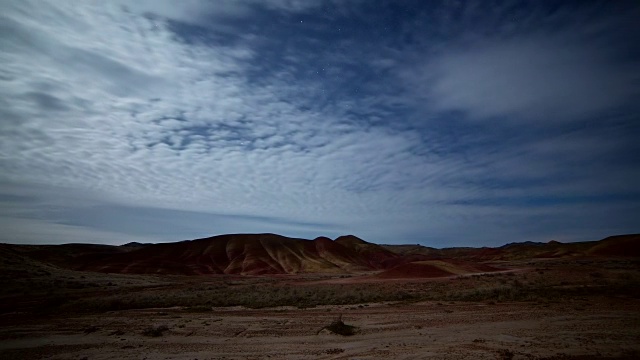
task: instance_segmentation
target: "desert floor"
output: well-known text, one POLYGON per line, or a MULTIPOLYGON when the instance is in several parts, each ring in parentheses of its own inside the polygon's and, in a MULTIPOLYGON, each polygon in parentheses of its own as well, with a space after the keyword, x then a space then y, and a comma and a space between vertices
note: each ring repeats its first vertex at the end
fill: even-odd
POLYGON ((215 276, 189 277, 104 274, 51 269, 30 270, 11 267, 4 270, 0 289, 0 359, 382 359, 640 359, 640 263, 636 260, 604 259, 600 260, 547 260, 505 263, 503 272, 435 279, 377 279, 369 274, 265 277, 215 276), (352 336, 339 335, 324 329, 339 317, 347 324, 358 328, 352 336))
POLYGON ((4 315, 0 332, 0 357, 4 359, 314 359, 562 359, 640 358, 640 300, 605 298, 591 298, 569 302, 533 303, 495 303, 449 302, 383 303, 340 306, 319 306, 308 309, 285 307, 262 309, 248 309, 240 307, 215 308, 210 311, 193 313, 179 308, 114 311, 102 314, 32 318, 4 315), (359 328, 353 336, 341 336, 322 329, 340 315, 345 323, 359 328), (145 335, 145 329, 167 327, 160 336, 145 335))

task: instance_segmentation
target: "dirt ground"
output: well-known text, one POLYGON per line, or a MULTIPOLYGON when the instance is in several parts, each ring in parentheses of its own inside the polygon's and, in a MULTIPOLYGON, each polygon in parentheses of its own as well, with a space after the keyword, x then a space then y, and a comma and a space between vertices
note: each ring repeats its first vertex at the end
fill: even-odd
POLYGON ((536 359, 541 360, 640 359, 640 261, 625 259, 556 259, 493 264, 504 271, 433 279, 379 279, 370 274, 330 275, 313 274, 269 277, 211 276, 194 277, 103 274, 55 269, 5 268, 0 277, 0 359, 200 359, 536 359), (343 336, 324 329, 340 316, 345 324, 357 327, 355 335, 343 336))
POLYGON ((4 324, 0 330, 0 359, 294 359, 559 359, 640 358, 640 300, 601 297, 565 302, 537 303, 518 302, 506 303, 447 302, 383 303, 337 306, 319 306, 308 309, 285 307, 262 309, 248 309, 241 307, 214 308, 210 311, 189 312, 182 308, 113 311, 101 314, 55 317, 25 317, 18 314, 3 314, 0 321, 4 324), (358 327, 358 333, 351 336, 341 336, 322 329, 341 315, 344 323, 358 327), (150 327, 159 330, 155 335, 144 332, 150 327))

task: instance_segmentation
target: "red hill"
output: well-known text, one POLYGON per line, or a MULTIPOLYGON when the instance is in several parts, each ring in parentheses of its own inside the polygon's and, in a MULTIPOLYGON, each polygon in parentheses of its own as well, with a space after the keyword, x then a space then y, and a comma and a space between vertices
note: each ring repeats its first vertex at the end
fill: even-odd
POLYGON ((335 243, 339 244, 353 251, 368 264, 369 268, 378 269, 389 268, 389 267, 397 264, 402 257, 395 253, 379 245, 367 242, 353 235, 349 235, 338 237, 335 241, 335 243))
POLYGON ((455 275, 459 275, 497 271, 498 269, 488 265, 463 261, 454 259, 443 259, 439 260, 432 260, 420 261, 403 264, 377 274, 375 277, 384 279, 399 278, 435 278, 455 275))
POLYGON ((546 243, 513 243, 497 248, 453 248, 437 249, 414 245, 379 245, 367 242, 353 235, 339 237, 334 241, 323 236, 312 240, 291 238, 273 234, 231 234, 180 242, 153 244, 139 244, 135 243, 119 246, 84 244, 44 245, 18 245, 0 244, 0 258, 5 258, 8 263, 13 259, 22 259, 20 263, 36 264, 78 270, 114 273, 198 275, 196 274, 238 274, 243 275, 321 273, 343 273, 384 270, 379 276, 384 278, 411 277, 429 277, 493 271, 485 262, 541 258, 586 257, 640 257, 640 234, 615 236, 593 242, 567 243, 552 242, 546 243))
POLYGON ((77 266, 78 270, 125 273, 144 273, 149 274, 162 273, 190 275, 195 274, 239 274, 243 275, 284 274, 327 272, 343 272, 370 269, 369 263, 355 252, 327 238, 319 238, 315 240, 296 239, 273 234, 233 234, 182 242, 147 245, 137 250, 117 254, 77 266))

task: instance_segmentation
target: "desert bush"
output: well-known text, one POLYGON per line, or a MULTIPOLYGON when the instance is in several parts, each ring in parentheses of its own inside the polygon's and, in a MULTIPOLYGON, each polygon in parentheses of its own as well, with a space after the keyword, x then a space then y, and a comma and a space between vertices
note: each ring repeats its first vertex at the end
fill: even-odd
POLYGON ((164 332, 169 330, 169 328, 165 325, 160 325, 155 327, 151 326, 145 329, 142 333, 145 336, 155 337, 159 337, 163 335, 164 332))
POLYGON ((92 326, 89 326, 84 329, 84 333, 87 334, 89 334, 97 331, 100 329, 96 326, 94 325, 90 325, 92 326))
POLYGON ((36 313, 52 313, 59 312, 60 308, 69 303, 73 299, 67 295, 59 294, 53 294, 45 299, 35 310, 36 313))
POLYGON ((345 349, 337 348, 332 348, 334 349, 330 349, 326 350, 326 353, 332 355, 339 354, 345 351, 343 350, 345 349))
POLYGON ((323 330, 326 329, 333 333, 344 336, 351 336, 357 334, 358 328, 354 326, 345 324, 342 320, 342 315, 339 315, 338 318, 329 325, 322 328, 318 333, 323 330))
POLYGON ((507 349, 505 349, 499 351, 499 359, 504 360, 512 360, 515 355, 513 352, 507 349))

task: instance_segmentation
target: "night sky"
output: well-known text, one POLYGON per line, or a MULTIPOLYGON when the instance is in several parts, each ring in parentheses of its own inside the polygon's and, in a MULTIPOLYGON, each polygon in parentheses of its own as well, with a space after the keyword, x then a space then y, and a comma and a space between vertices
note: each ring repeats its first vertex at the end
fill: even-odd
POLYGON ((593 241, 609 235, 640 232, 640 1, 464 1, 176 0, 86 1, 0 0, 0 242, 44 244, 78 242, 113 244, 174 241, 227 233, 272 233, 307 238, 352 234, 375 243, 417 243, 428 246, 496 246, 515 241, 593 241))

